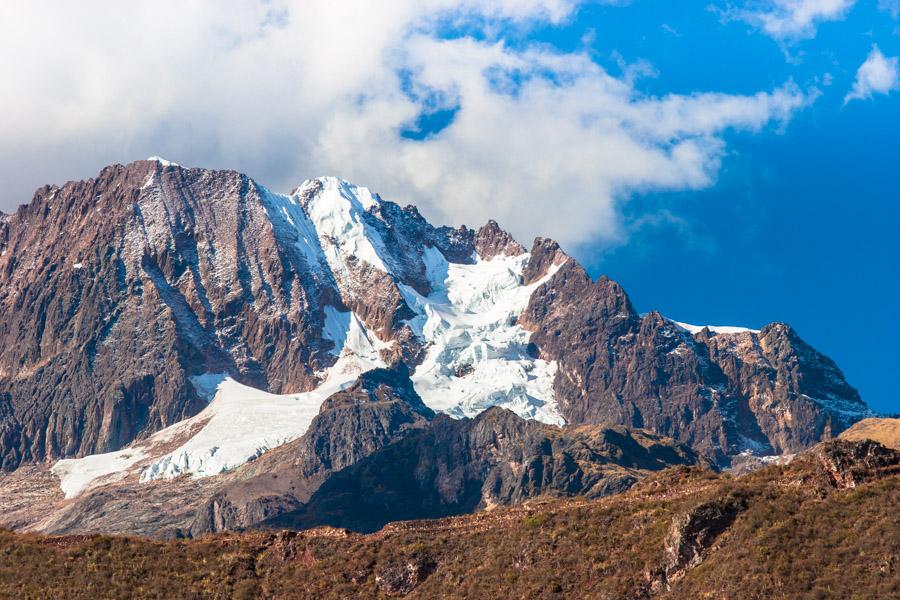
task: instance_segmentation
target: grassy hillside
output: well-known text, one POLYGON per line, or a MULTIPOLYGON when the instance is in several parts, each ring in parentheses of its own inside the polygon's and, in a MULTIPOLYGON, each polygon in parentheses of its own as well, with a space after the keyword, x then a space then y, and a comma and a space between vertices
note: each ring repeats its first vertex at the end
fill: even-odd
POLYGON ((839 438, 856 441, 866 439, 871 439, 879 442, 891 448, 900 449, 900 418, 867 418, 858 422, 851 427, 840 434, 839 438))
POLYGON ((738 478, 687 467, 669 469, 623 494, 598 500, 537 501, 525 506, 448 519, 395 523, 372 535, 351 534, 342 530, 216 535, 195 540, 155 542, 139 538, 96 536, 48 537, 0 532, 0 598, 388 598, 682 598, 900 598, 900 454, 881 448, 875 459, 855 451, 829 461, 816 454, 800 457, 790 465, 770 467, 738 478), (853 476, 835 478, 834 464, 853 476))

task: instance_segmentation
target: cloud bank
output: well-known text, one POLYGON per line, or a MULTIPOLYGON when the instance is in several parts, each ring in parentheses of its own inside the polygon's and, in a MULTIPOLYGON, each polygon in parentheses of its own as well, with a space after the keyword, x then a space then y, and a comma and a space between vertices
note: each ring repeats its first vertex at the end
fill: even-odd
POLYGON ((819 24, 826 21, 842 20, 854 5, 857 0, 759 0, 752 2, 748 2, 741 8, 732 8, 724 12, 727 18, 744 21, 760 29, 768 35, 778 40, 787 41, 805 39, 814 37, 819 24))
POLYGON ((156 2, 88 3, 42 2, 0 5, 0 67, 6 80, 0 90, 0 210, 29 201, 32 190, 42 183, 94 175, 105 164, 158 155, 189 165, 240 169, 273 189, 289 191, 304 178, 331 173, 368 186, 399 203, 414 203, 434 222, 477 225, 493 217, 524 241, 539 233, 570 244, 592 241, 615 243, 623 236, 618 209, 633 194, 651 190, 697 189, 713 184, 725 151, 724 134, 730 130, 757 131, 773 123, 784 123, 816 96, 790 84, 744 96, 709 92, 647 96, 630 75, 614 76, 581 51, 565 53, 544 45, 508 44, 502 34, 570 20, 578 6, 574 0, 504 0, 494 3, 442 0, 379 3, 271 0, 234 2, 224 11, 219 2, 156 2), (436 115, 444 117, 422 135, 418 123, 436 115))
POLYGON ((900 74, 898 74, 898 57, 885 57, 877 46, 874 44, 867 58, 858 68, 853 86, 844 99, 844 104, 855 99, 869 99, 875 94, 888 94, 900 86, 900 74))

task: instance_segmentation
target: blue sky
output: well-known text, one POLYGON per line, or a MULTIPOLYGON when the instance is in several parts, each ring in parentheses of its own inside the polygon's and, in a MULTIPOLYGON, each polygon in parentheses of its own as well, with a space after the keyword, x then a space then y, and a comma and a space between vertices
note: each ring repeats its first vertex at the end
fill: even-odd
MULTIPOLYGON (((580 244, 573 252, 595 277, 604 273, 623 284, 640 312, 657 310, 682 322, 743 325, 758 328, 771 321, 789 322, 808 342, 834 359, 874 410, 900 412, 900 347, 894 334, 900 325, 900 93, 844 103, 859 68, 875 43, 886 56, 900 55, 900 22, 874 2, 860 2, 841 19, 819 23, 813 36, 773 38, 747 22, 723 17, 724 3, 641 0, 623 6, 586 5, 564 24, 539 27, 519 35, 500 35, 511 46, 526 47, 537 42, 567 51, 587 51, 613 74, 639 66, 636 88, 649 95, 688 94, 703 90, 748 95, 790 80, 803 88, 814 87, 822 95, 785 125, 754 133, 725 133, 728 150, 714 183, 704 190, 635 194, 621 208, 632 229, 623 243, 580 244)), ((444 110, 420 122, 416 135, 426 135, 452 122, 453 112, 444 110)), ((464 28, 445 35, 473 34, 464 28)))
POLYGON ((37 3, 0 3, 0 112, 0 211, 28 202, 38 186, 94 176, 104 166, 158 155, 188 166, 237 169, 285 193, 310 176, 336 175, 373 189, 389 200, 415 204, 434 223, 479 225, 492 217, 526 244, 536 235, 556 238, 596 276, 605 273, 624 284, 637 308, 695 324, 760 326, 771 321, 787 321, 809 342, 836 360, 870 405, 880 411, 900 412, 898 329, 898 159, 900 155, 900 0, 506 0, 497 3, 472 0, 234 0, 224 12, 217 0, 144 0, 79 3, 52 1, 37 3))
POLYGON ((656 73, 638 85, 653 94, 711 89, 743 94, 771 87, 788 78, 820 87, 822 96, 781 130, 728 135, 729 150, 715 184, 706 190, 644 195, 630 202, 625 212, 635 219, 658 210, 668 210, 680 220, 642 226, 623 246, 581 248, 577 254, 594 275, 607 274, 623 284, 640 312, 656 309, 673 318, 690 323, 737 324, 757 327, 774 320, 788 322, 810 343, 833 358, 875 410, 900 412, 900 266, 900 93, 843 104, 843 99, 874 42, 887 56, 900 54, 899 23, 876 9, 875 2, 859 3, 844 21, 821 24, 815 38, 784 46, 739 21, 723 25, 706 3, 643 1, 628 7, 587 7, 567 27, 536 32, 543 40, 560 45, 579 45, 587 34, 598 57, 615 68, 615 51, 628 62, 645 59, 656 73), (821 84, 826 72, 832 76, 829 86, 821 84))

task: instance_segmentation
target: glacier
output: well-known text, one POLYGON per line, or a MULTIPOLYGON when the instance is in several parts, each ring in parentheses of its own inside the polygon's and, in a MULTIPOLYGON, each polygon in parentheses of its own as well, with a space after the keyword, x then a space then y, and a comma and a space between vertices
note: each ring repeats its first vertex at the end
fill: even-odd
POLYGON ((240 383, 223 373, 206 373, 192 378, 192 383, 200 396, 211 397, 210 403, 198 414, 157 432, 145 440, 119 451, 57 461, 50 470, 60 478, 60 486, 67 498, 75 497, 91 487, 122 479, 137 467, 140 482, 172 478, 182 475, 201 477, 220 474, 231 470, 271 449, 291 441, 303 435, 327 397, 353 383, 360 373, 386 365, 378 352, 391 344, 380 341, 355 315, 333 311, 332 319, 347 326, 338 333, 341 344, 338 361, 324 374, 323 384, 309 392, 282 395, 272 394, 240 383), (174 449, 161 455, 159 450, 186 439, 174 449))
MULTIPOLYGON (((523 417, 557 425, 565 424, 556 404, 553 385, 558 366, 528 353, 529 332, 516 323, 534 290, 552 277, 559 265, 553 267, 539 280, 525 286, 522 275, 530 255, 498 256, 488 260, 472 255, 470 264, 450 263, 438 248, 425 244, 421 257, 430 290, 425 296, 403 282, 400 269, 368 215, 377 210, 381 199, 367 189, 331 176, 305 181, 290 195, 275 194, 254 182, 273 227, 288 234, 310 270, 324 280, 348 281, 353 262, 362 261, 393 277, 414 316, 405 322, 423 345, 425 359, 410 373, 413 384, 426 406, 456 418, 471 417, 494 405, 509 409, 523 417)), ((209 402, 201 412, 116 452, 60 460, 52 467, 67 498, 77 496, 89 488, 132 475, 144 482, 181 476, 203 477, 224 473, 304 434, 326 398, 349 385, 364 371, 387 366, 381 354, 396 343, 383 340, 355 313, 326 304, 323 309, 323 338, 332 342, 336 363, 319 374, 321 384, 309 392, 278 395, 244 385, 223 373, 206 373, 190 378, 198 395, 209 402)))
POLYGON ((407 303, 418 315, 408 323, 427 345, 426 357, 411 376, 414 386, 426 405, 435 410, 456 417, 472 417, 492 406, 504 407, 524 417, 558 425, 565 424, 555 402, 553 383, 556 373, 556 364, 530 356, 527 350, 530 334, 515 322, 526 307, 532 292, 554 274, 558 266, 553 266, 543 278, 527 286, 522 285, 522 271, 529 258, 528 254, 513 257, 499 256, 487 261, 479 259, 473 265, 448 263, 436 248, 426 248, 426 272, 433 291, 427 298, 408 286, 400 286, 407 303))

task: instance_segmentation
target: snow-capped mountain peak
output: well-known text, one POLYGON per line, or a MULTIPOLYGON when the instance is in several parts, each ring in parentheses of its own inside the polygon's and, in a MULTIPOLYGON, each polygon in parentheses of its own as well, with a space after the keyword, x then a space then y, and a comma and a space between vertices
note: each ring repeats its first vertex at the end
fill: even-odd
POLYGON ((675 324, 655 312, 638 315, 622 287, 607 278, 594 279, 551 240, 538 238, 529 252, 492 221, 478 229, 432 226, 412 207, 403 208, 336 176, 307 180, 291 194, 275 194, 241 173, 181 167, 159 160, 106 167, 95 180, 40 188, 31 205, 0 221, 0 313, 0 397, 9 399, 0 412, 0 450, 5 466, 69 457, 56 468, 70 495, 112 477, 156 478, 215 475, 302 434, 328 395, 371 368, 406 365, 408 385, 428 408, 456 417, 473 416, 494 405, 508 408, 521 416, 556 424, 618 423, 688 440, 713 460, 725 463, 731 453, 753 445, 763 452, 792 452, 843 429, 868 410, 834 363, 814 350, 786 326, 769 325, 757 331, 675 324))
POLYGON ((146 159, 146 160, 159 163, 161 165, 167 167, 175 167, 182 166, 177 163, 168 160, 162 157, 154 155, 146 159))
MULTIPOLYGON (((318 382, 311 391, 278 395, 239 383, 226 373, 204 373, 190 378, 198 394, 213 399, 203 411, 123 450, 108 454, 60 461, 54 470, 61 478, 67 494, 75 495, 97 483, 138 471, 142 482, 181 475, 208 476, 230 469, 304 433, 322 401, 372 368, 385 367, 403 355, 420 355, 409 366, 414 387, 428 407, 455 417, 474 416, 492 406, 503 406, 525 417, 555 424, 565 423, 556 407, 553 389, 556 363, 531 356, 527 350, 529 333, 516 323, 532 291, 550 279, 559 265, 555 265, 541 278, 526 285, 522 274, 530 256, 492 221, 484 230, 497 239, 487 256, 478 255, 476 233, 468 229, 433 228, 415 212, 383 201, 368 189, 336 177, 321 177, 304 181, 291 195, 281 195, 250 181, 278 244, 297 251, 301 280, 308 279, 304 294, 321 305, 318 343, 328 350, 320 355, 324 368, 316 370, 318 382)), ((151 171, 152 190, 144 184, 145 214, 155 214, 151 204, 171 198, 162 175, 151 171)))
POLYGON ((331 268, 336 271, 345 271, 348 258, 360 259, 385 272, 390 272, 385 263, 388 253, 379 233, 365 217, 367 212, 380 203, 368 188, 358 186, 336 177, 321 177, 303 182, 294 195, 308 216, 320 238, 331 268))

